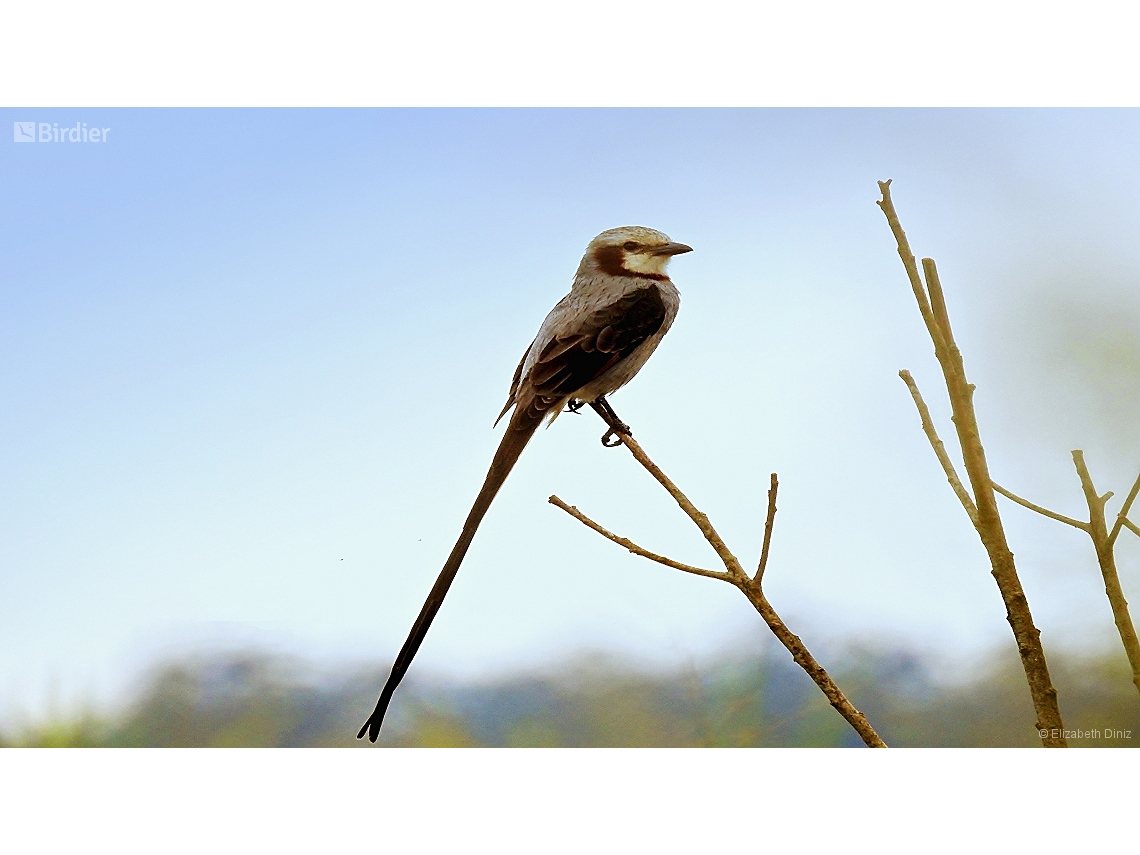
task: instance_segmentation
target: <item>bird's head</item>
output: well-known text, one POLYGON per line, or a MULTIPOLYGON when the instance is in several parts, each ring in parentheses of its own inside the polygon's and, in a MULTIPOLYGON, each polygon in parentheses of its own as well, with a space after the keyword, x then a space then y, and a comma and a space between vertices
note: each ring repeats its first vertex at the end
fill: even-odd
POLYGON ((626 226, 604 231, 591 241, 583 258, 579 273, 599 272, 615 276, 633 276, 660 280, 667 278, 665 271, 668 261, 675 255, 691 251, 691 247, 684 244, 673 242, 664 233, 642 226, 626 226))

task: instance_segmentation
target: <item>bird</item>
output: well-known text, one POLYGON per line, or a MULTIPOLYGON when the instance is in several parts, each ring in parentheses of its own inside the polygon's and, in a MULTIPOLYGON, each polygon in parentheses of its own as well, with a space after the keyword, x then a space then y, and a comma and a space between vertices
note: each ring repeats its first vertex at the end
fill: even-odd
POLYGON ((515 370, 507 401, 494 425, 514 408, 483 484, 453 548, 395 660, 373 712, 356 736, 376 742, 389 704, 426 635, 469 548, 478 527, 525 446, 544 420, 550 425, 565 408, 574 412, 589 403, 611 426, 601 441, 608 446, 620 444, 620 435, 630 433, 604 398, 629 382, 638 373, 673 324, 681 297, 665 270, 672 257, 692 251, 690 246, 672 241, 665 233, 641 226, 625 226, 601 232, 587 246, 569 292, 549 312, 515 370))

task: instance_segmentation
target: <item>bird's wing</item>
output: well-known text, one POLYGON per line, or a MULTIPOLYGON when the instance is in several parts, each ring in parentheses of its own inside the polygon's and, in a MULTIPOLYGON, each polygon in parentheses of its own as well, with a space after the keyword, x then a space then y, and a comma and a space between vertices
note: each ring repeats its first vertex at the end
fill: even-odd
POLYGON ((666 316, 666 308, 659 289, 654 283, 628 292, 608 305, 593 311, 572 328, 555 336, 543 349, 525 378, 520 377, 522 365, 516 375, 516 383, 512 390, 512 401, 525 406, 531 415, 544 414, 606 372, 634 351, 637 347, 661 328, 666 316))
POLYGON ((516 397, 518 390, 523 368, 531 349, 534 345, 533 341, 524 352, 514 373, 507 401, 505 405, 496 419, 494 425, 495 426, 516 402, 516 397))

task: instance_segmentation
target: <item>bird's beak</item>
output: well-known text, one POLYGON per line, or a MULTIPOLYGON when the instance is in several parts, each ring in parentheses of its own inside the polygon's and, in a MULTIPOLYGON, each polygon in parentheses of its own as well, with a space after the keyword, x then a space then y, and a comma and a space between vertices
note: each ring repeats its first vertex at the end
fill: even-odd
POLYGON ((693 248, 682 243, 672 242, 662 246, 654 248, 649 252, 656 256, 671 256, 691 252, 693 248))

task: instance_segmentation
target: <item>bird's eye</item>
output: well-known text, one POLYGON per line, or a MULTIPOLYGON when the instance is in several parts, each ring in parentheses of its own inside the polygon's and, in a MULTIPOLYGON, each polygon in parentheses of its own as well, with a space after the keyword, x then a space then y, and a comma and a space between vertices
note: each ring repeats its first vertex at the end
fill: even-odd
POLYGON ((628 251, 632 251, 639 248, 639 244, 634 241, 627 241, 623 246, 624 249, 628 251))

